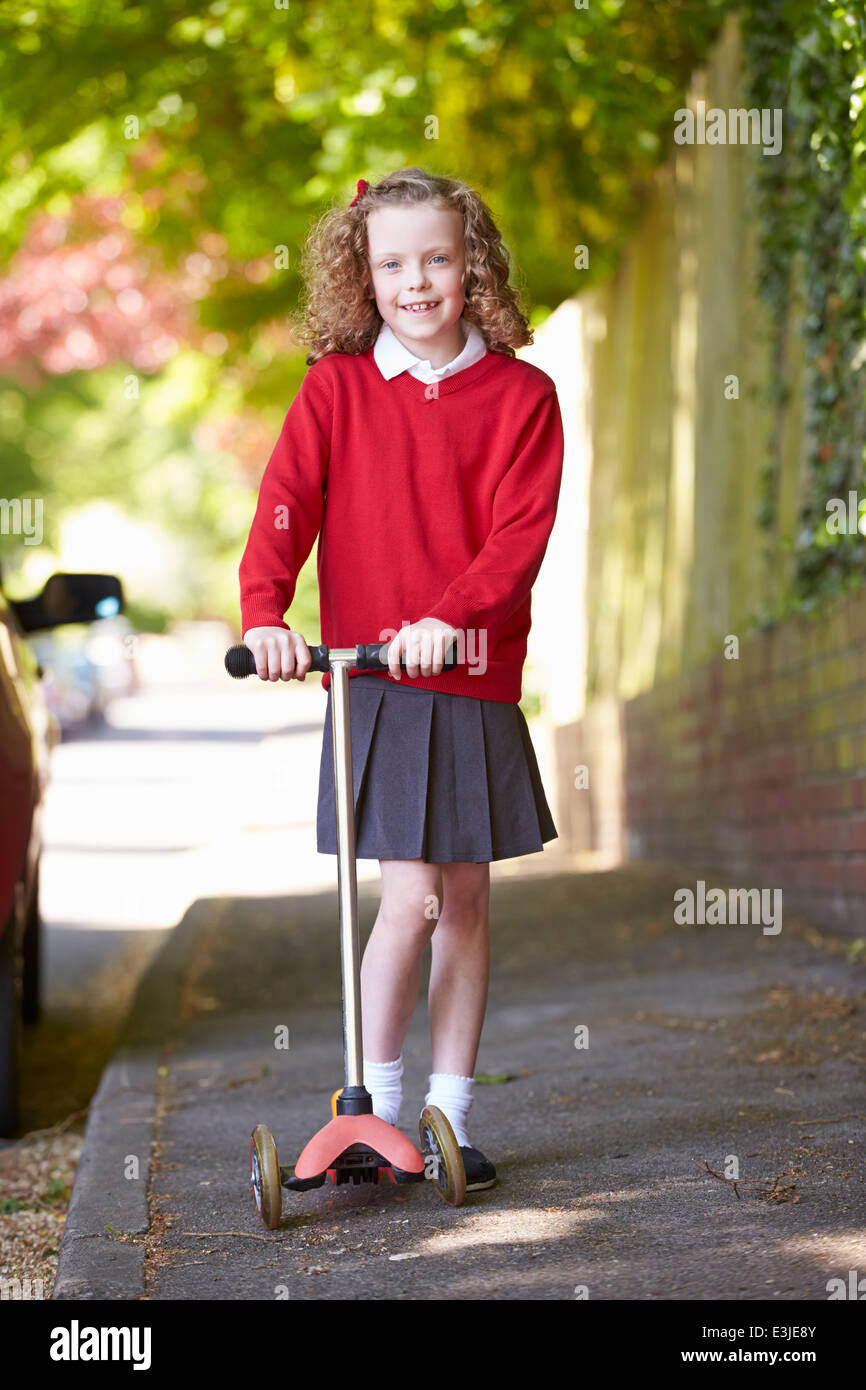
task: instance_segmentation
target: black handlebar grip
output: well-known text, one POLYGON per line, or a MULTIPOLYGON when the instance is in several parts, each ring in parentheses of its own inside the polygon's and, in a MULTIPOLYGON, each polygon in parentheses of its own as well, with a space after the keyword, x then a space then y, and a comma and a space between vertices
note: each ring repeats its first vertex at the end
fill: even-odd
POLYGON ((233 679, 241 679, 253 674, 256 670, 255 659, 252 652, 243 644, 233 646, 226 651, 224 664, 227 672, 233 679))
MULTIPOLYGON (((242 679, 256 674, 257 668, 254 654, 244 643, 231 647, 225 654, 225 668, 229 675, 236 679, 242 679)), ((323 645, 309 647, 312 660, 310 669, 326 673, 329 669, 328 648, 323 645)))
MULTIPOLYGON (((368 670, 388 670, 388 665, 387 659, 383 661, 380 656, 381 651, 386 651, 391 642, 379 642, 371 644, 359 644, 356 649, 358 658, 356 662, 357 669, 368 670)), ((456 648, 453 642, 445 655, 443 670, 453 669, 457 665, 456 648)), ((405 654, 402 654, 400 666, 402 670, 406 668, 405 654)))
MULTIPOLYGON (((225 669, 232 678, 241 679, 254 675, 257 669, 254 654, 244 643, 230 647, 225 656, 225 669)), ((379 642, 371 644, 357 644, 356 649, 357 659, 355 665, 358 670, 388 670, 388 662, 381 659, 380 653, 387 650, 390 642, 379 642)), ((329 648, 323 644, 309 648, 312 660, 310 670, 325 672, 330 671, 329 648)), ((451 670, 458 664, 455 646, 453 642, 445 656, 443 670, 451 670)), ((406 668, 405 653, 401 660, 401 670, 406 668)))

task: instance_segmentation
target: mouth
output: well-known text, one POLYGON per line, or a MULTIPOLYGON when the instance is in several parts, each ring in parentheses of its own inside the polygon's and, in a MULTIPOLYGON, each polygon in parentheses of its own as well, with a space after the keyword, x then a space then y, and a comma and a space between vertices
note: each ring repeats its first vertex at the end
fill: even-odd
POLYGON ((441 301, 420 301, 412 304, 402 305, 399 307, 413 316, 418 317, 424 316, 433 313, 441 301))

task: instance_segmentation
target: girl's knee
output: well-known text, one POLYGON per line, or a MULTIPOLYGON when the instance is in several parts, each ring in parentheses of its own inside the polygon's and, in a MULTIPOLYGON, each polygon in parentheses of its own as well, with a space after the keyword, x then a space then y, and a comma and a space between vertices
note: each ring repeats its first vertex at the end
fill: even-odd
POLYGON ((380 861, 382 880, 381 911, 394 930, 430 938, 440 914, 443 894, 441 867, 421 860, 408 861, 380 861))
POLYGON ((443 909, 449 920, 470 922, 487 919, 489 907, 490 886, 489 863, 455 863, 443 865, 443 909))

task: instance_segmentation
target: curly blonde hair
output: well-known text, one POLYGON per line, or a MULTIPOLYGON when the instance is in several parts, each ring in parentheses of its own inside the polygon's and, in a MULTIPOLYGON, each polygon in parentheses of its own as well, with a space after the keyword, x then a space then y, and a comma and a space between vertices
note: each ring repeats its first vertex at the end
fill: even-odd
POLYGON ((375 184, 368 184, 354 205, 334 207, 322 216, 312 228, 304 244, 301 267, 306 289, 294 328, 299 342, 312 346, 306 358, 308 367, 325 355, 336 352, 359 354, 372 347, 383 323, 375 301, 368 259, 367 215, 377 208, 426 203, 442 210, 457 210, 463 219, 466 274, 464 320, 475 324, 483 335, 488 349, 514 357, 516 348, 533 342, 533 333, 521 308, 519 291, 509 284, 510 258, 489 208, 473 190, 460 180, 433 175, 415 166, 393 172, 375 184))

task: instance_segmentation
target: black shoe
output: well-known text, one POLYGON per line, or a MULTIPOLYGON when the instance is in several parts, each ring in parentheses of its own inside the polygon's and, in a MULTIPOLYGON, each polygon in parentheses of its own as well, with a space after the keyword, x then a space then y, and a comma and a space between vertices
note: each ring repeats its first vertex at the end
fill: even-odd
POLYGON ((466 1175, 466 1192, 482 1190, 492 1187, 496 1181, 496 1171, 494 1166, 480 1151, 473 1147, 460 1145, 460 1149, 466 1175))

